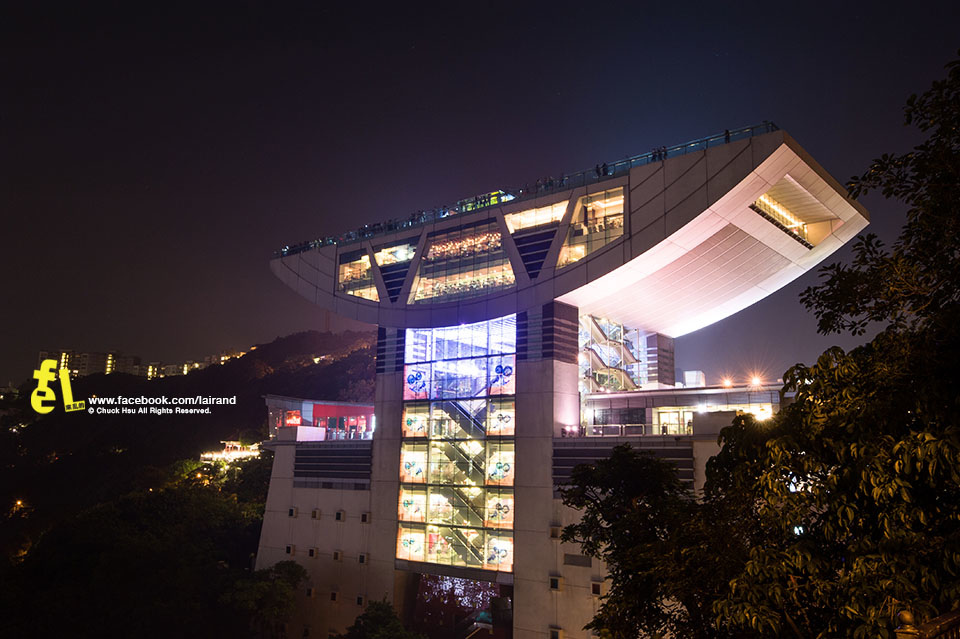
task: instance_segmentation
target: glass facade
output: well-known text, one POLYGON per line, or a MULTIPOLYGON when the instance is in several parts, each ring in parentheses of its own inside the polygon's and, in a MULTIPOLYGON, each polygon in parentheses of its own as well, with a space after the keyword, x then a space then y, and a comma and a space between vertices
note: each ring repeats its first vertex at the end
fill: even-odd
POLYGON ((397 557, 408 560, 512 572, 515 457, 515 399, 516 315, 512 315, 480 323, 431 329, 407 329, 406 334, 398 518, 397 557))
POLYGON ((377 264, 381 267, 408 262, 413 259, 416 249, 416 242, 403 241, 399 243, 393 243, 378 247, 374 255, 377 264))
POLYGON ((544 207, 526 210, 514 213, 506 214, 504 218, 509 231, 512 234, 520 230, 529 229, 556 224, 560 222, 567 208, 567 201, 563 200, 554 204, 544 207))
POLYGON ((579 316, 579 355, 578 359, 580 372, 579 388, 581 393, 599 392, 605 390, 634 390, 647 382, 647 366, 645 349, 641 348, 643 336, 638 329, 631 329, 621 324, 591 315, 585 314, 579 316))
POLYGON ((431 235, 429 246, 422 258, 416 280, 411 293, 409 303, 425 303, 456 300, 486 294, 498 289, 509 287, 515 283, 515 277, 508 258, 503 249, 501 233, 495 221, 490 220, 431 235))
POLYGON ((620 187, 580 198, 577 204, 567 237, 561 250, 557 267, 563 267, 578 261, 623 235, 624 221, 624 189, 620 187))
POLYGON ((338 290, 341 292, 374 301, 379 301, 379 296, 373 278, 370 259, 365 250, 358 250, 340 255, 338 275, 338 290))

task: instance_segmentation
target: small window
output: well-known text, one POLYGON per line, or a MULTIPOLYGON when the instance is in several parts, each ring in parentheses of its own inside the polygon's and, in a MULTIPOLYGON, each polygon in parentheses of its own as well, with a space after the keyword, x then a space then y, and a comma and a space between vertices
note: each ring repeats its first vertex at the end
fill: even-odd
POLYGON ((562 530, 560 526, 550 526, 550 539, 560 539, 562 530))
POLYGON ((369 512, 365 512, 361 514, 361 523, 369 523, 371 518, 369 512))
POLYGON ((311 518, 314 519, 319 520, 321 516, 321 511, 318 509, 313 509, 311 513, 311 518))
POLYGON ((358 562, 361 564, 366 564, 367 562, 367 555, 364 553, 360 553, 358 557, 358 562))
POLYGON ((357 605, 362 607, 365 603, 365 599, 363 595, 358 595, 356 598, 356 603, 357 605))
POLYGON ((550 628, 549 635, 550 639, 563 639, 564 635, 562 629, 558 628, 550 628))
POLYGON ((296 507, 290 507, 288 510, 288 517, 294 518, 297 517, 298 512, 298 508, 296 507))
POLYGON ((602 584, 599 582, 593 582, 591 585, 591 592, 593 596, 602 596, 602 584))
POLYGON ((295 553, 295 546, 293 545, 286 545, 285 550, 286 554, 290 555, 294 555, 295 553))
POLYGON ((336 561, 341 561, 342 559, 342 552, 338 550, 334 550, 336 551, 333 551, 333 560, 336 561))
POLYGON ((312 558, 316 557, 316 549, 314 548, 310 548, 308 551, 308 556, 312 558))
POLYGON ((556 576, 550 576, 549 579, 549 588, 554 591, 563 591, 563 578, 556 576))
POLYGON ((306 596, 306 597, 311 598, 314 596, 314 592, 312 587, 308 587, 305 592, 306 596))
POLYGON ((332 591, 330 594, 330 601, 333 602, 337 602, 339 598, 339 593, 336 591, 332 591))
POLYGON ((337 510, 335 516, 335 520, 341 522, 345 520, 345 512, 341 510, 337 510))

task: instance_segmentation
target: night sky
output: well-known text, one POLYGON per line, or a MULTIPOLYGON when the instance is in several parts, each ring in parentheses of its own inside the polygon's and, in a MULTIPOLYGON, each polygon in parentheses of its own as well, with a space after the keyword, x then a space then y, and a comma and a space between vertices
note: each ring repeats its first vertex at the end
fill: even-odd
MULTIPOLYGON (((455 201, 467 196, 575 170, 769 119, 784 128, 841 182, 864 171, 872 157, 908 149, 918 138, 901 124, 906 96, 926 89, 960 47, 960 5, 954 2, 868 3, 704 3, 479 3, 358 5, 350 9, 269 3, 120 3, 105 5, 6 2, 0 12, 0 261, 3 279, 0 384, 30 378, 39 349, 116 350, 170 363, 249 345, 320 325, 324 313, 283 285, 267 268, 273 249, 455 201)), ((799 305, 798 293, 817 279, 812 272, 759 304, 676 342, 677 367, 704 370, 712 384, 724 373, 743 378, 754 369, 773 379, 798 360, 810 362, 828 345, 855 346, 857 339, 816 336, 814 318, 799 305)), ((868 229, 892 241, 904 219, 902 207, 872 194, 863 200, 874 220, 868 229)))

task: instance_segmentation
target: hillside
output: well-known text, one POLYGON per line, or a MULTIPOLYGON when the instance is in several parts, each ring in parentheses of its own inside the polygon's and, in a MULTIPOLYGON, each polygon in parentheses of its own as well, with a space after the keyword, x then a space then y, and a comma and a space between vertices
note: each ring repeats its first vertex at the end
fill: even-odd
POLYGON ((337 334, 309 331, 284 337, 262 345, 239 359, 181 376, 152 381, 127 375, 94 375, 73 381, 74 398, 129 396, 134 397, 236 397, 236 405, 214 406, 210 415, 102 415, 58 410, 41 418, 28 406, 32 385, 24 384, 18 401, 6 404, 0 424, 0 500, 11 505, 22 502, 22 507, 8 511, 0 533, 0 547, 8 558, 28 548, 44 530, 88 507, 115 499, 122 494, 158 485, 170 465, 179 460, 196 459, 201 452, 218 448, 222 439, 260 440, 266 435, 266 411, 262 395, 273 394, 348 401, 373 401, 375 334, 351 332, 337 334))

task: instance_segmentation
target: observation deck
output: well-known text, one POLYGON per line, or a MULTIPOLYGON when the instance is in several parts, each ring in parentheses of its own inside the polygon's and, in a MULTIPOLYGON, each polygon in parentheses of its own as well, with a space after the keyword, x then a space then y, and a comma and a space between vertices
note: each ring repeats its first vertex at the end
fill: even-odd
POLYGON ((516 189, 494 191, 404 219, 370 225, 337 238, 324 238, 279 250, 271 261, 271 269, 287 285, 312 302, 345 317, 393 328, 435 327, 480 321, 534 309, 555 300, 578 307, 584 312, 671 337, 681 336, 727 317, 769 295, 824 260, 869 224, 869 215, 795 140, 770 122, 715 135, 516 189))

